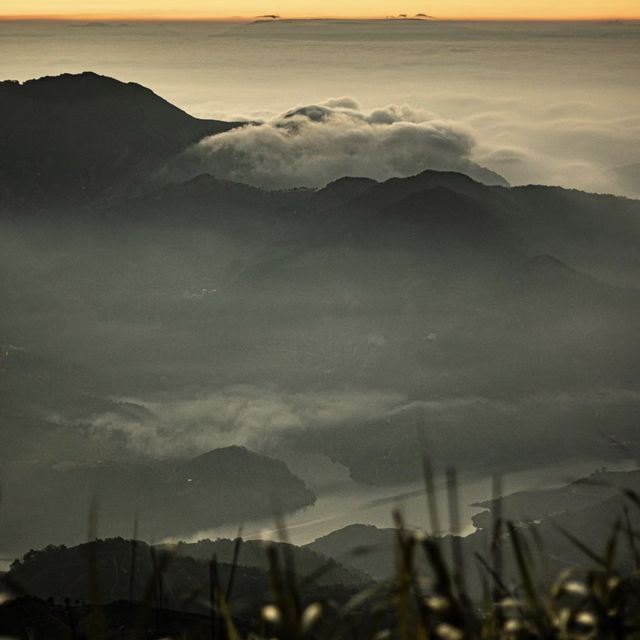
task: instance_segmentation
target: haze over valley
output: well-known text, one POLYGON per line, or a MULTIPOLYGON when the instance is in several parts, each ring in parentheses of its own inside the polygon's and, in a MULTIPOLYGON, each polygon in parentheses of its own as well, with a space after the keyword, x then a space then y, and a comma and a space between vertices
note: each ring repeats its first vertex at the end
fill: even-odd
POLYGON ((267 458, 240 458, 248 483, 271 458, 284 461, 292 470, 265 486, 259 511, 219 506, 176 531, 155 512, 148 512, 148 535, 155 540, 268 517, 270 509, 295 510, 332 491, 361 491, 358 487, 406 486, 422 478, 422 452, 475 478, 575 461, 619 465, 636 458, 638 408, 638 251, 640 205, 637 200, 544 186, 511 187, 504 177, 469 158, 462 133, 403 107, 366 111, 347 98, 295 109, 267 124, 197 120, 141 86, 87 73, 0 85, 3 166, 1 175, 2 215, 2 449, 10 526, 4 528, 4 546, 44 543, 56 528, 33 517, 43 499, 52 507, 66 494, 76 515, 62 524, 58 539, 80 540, 91 494, 104 495, 105 531, 128 536, 141 494, 116 518, 107 514, 129 491, 117 479, 132 473, 146 487, 172 486, 186 510, 195 488, 174 483, 193 483, 188 461, 240 446, 267 458), (329 149, 334 144, 354 144, 353 164, 329 149), (19 532, 22 520, 31 522, 28 539, 19 532), (290 171, 277 157, 295 162, 290 171))

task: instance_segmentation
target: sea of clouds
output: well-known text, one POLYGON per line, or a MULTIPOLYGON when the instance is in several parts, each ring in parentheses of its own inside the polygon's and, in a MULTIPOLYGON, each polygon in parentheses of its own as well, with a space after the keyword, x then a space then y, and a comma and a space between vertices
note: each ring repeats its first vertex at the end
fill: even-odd
POLYGON ((22 79, 88 70, 144 85, 197 118, 235 119, 238 114, 266 123, 262 130, 244 129, 201 145, 201 169, 263 185, 271 178, 280 186, 316 185, 341 173, 385 177, 439 167, 465 170, 467 162, 476 163, 503 175, 511 184, 543 183, 640 197, 640 124, 634 80, 640 65, 640 31, 634 22, 539 23, 443 22, 437 20, 415 23, 368 21, 346 23, 315 21, 253 25, 217 23, 160 23, 114 24, 108 29, 69 28, 65 23, 36 22, 0 25, 0 35, 6 55, 0 59, 0 77, 22 79), (331 117, 286 137, 280 122, 293 105, 322 105, 328 96, 352 95, 356 100, 323 105, 332 109, 331 117), (378 106, 411 104, 412 108, 381 109, 388 123, 374 119, 378 106), (230 171, 229 160, 247 163, 230 171), (24 55, 24 41, 30 42, 29 56, 24 55))
POLYGON ((430 111, 405 105, 393 105, 367 110, 350 96, 294 108, 287 112, 204 140, 186 152, 179 162, 180 171, 190 176, 202 173, 272 189, 322 186, 345 175, 367 177, 379 180, 412 175, 428 169, 462 172, 485 184, 522 184, 535 183, 571 186, 593 192, 616 193, 633 197, 640 186, 614 168, 621 152, 633 139, 640 144, 640 118, 633 116, 609 119, 595 116, 586 105, 574 104, 553 105, 532 119, 504 111, 479 111, 465 119, 446 119, 430 111))

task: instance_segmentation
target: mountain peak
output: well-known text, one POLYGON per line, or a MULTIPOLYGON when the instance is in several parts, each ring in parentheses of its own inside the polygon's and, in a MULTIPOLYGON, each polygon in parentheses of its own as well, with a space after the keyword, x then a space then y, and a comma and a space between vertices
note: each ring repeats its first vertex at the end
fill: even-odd
POLYGON ((53 202, 86 202, 98 196, 103 197, 135 187, 169 164, 174 157, 204 137, 230 130, 239 124, 194 118, 141 85, 123 82, 91 72, 45 77, 21 83, 12 81, 0 83, 0 155, 13 159, 7 166, 4 178, 6 191, 11 197, 49 204, 53 202))
POLYGON ((317 190, 314 195, 316 201, 322 205, 326 206, 330 206, 334 204, 347 202, 362 195, 371 188, 379 184, 378 182, 370 178, 362 177, 352 177, 348 176, 336 180, 329 183, 324 187, 317 190))
POLYGON ((192 462, 210 459, 229 457, 230 458, 247 458, 255 456, 257 458, 259 455, 242 446, 236 445, 230 445, 232 446, 223 447, 211 450, 200 455, 193 459, 192 462))
POLYGON ((67 100, 94 98, 115 93, 123 93, 156 96, 151 90, 139 84, 131 82, 127 83, 90 71, 75 74, 66 73, 56 76, 46 76, 21 82, 13 81, 0 82, 0 96, 5 92, 21 93, 31 99, 44 100, 58 99, 67 100))
POLYGON ((465 161, 462 166, 453 170, 449 170, 427 169, 413 176, 415 178, 447 180, 451 181, 455 184, 468 183, 472 183, 481 184, 487 186, 498 186, 509 187, 510 185, 504 177, 497 173, 470 161, 465 161))
POLYGON ((318 194, 325 191, 343 191, 352 189, 365 188, 378 184, 378 182, 372 178, 356 176, 345 176, 328 183, 325 187, 317 190, 318 194))

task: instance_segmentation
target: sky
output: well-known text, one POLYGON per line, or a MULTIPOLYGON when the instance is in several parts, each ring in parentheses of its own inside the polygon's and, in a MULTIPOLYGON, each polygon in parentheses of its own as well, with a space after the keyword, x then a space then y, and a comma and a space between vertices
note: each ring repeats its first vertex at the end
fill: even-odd
POLYGON ((278 14, 284 17, 300 18, 305 17, 359 17, 380 18, 389 16, 427 14, 437 18, 514 19, 559 19, 640 18, 640 0, 533 0, 418 0, 304 0, 194 0, 97 0, 91 4, 91 10, 87 11, 87 4, 78 0, 3 0, 1 16, 7 17, 148 18, 189 18, 194 19, 242 17, 249 18, 265 14, 278 14))

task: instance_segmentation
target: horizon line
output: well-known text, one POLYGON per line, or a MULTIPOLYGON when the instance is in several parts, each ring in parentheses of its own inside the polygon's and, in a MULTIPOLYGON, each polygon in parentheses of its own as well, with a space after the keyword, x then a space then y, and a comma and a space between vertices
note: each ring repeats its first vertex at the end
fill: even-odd
POLYGON ((117 22, 204 22, 243 23, 261 21, 268 23, 299 21, 320 21, 327 20, 348 22, 353 21, 441 22, 554 22, 640 22, 640 15, 631 17, 613 16, 524 17, 520 16, 436 16, 422 17, 417 15, 404 17, 391 16, 285 16, 271 20, 264 16, 226 16, 182 14, 168 15, 144 14, 16 14, 0 15, 0 22, 74 22, 97 21, 106 23, 117 22))

